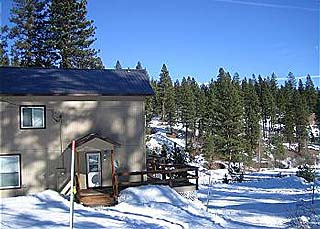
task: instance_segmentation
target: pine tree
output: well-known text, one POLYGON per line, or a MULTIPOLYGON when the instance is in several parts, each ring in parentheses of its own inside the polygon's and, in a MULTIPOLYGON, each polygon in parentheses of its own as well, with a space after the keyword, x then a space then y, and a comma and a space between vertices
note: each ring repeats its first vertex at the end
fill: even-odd
POLYGON ((306 78, 305 89, 305 95, 307 100, 307 104, 309 108, 309 112, 312 113, 316 112, 317 96, 317 91, 314 86, 311 76, 308 74, 306 78))
MULTIPOLYGON (((279 110, 277 106, 277 99, 278 90, 277 81, 275 73, 272 73, 271 78, 269 84, 269 93, 270 98, 269 109, 271 131, 274 132, 274 125, 279 122, 278 121, 277 117, 277 113, 279 113, 279 110)), ((270 133, 269 134, 270 136, 270 133)))
POLYGON ((122 68, 122 67, 119 60, 117 60, 115 67, 116 70, 121 70, 122 68))
POLYGON ((261 115, 263 127, 262 128, 263 132, 263 136, 266 138, 268 137, 267 133, 269 133, 269 136, 271 131, 270 128, 266 128, 270 125, 268 125, 268 121, 271 117, 271 110, 272 110, 276 109, 273 107, 275 106, 273 97, 271 93, 270 83, 270 79, 269 78, 265 79, 261 79, 263 78, 259 75, 258 80, 259 78, 259 94, 261 109, 261 115))
POLYGON ((294 97, 294 93, 296 89, 296 81, 294 75, 290 71, 288 75, 288 79, 285 83, 285 87, 283 88, 284 92, 283 95, 285 99, 286 103, 284 106, 284 110, 283 121, 284 128, 283 133, 286 139, 286 140, 289 144, 293 143, 294 139, 294 134, 295 114, 295 109, 294 103, 295 105, 294 97))
POLYGON ((172 126, 175 122, 176 115, 175 114, 176 110, 175 103, 175 99, 174 90, 169 72, 165 64, 163 64, 160 75, 159 86, 160 90, 161 110, 162 108, 161 116, 163 121, 168 121, 169 125, 172 126))
POLYGON ((200 108, 200 88, 193 76, 189 82, 192 93, 194 105, 195 113, 194 123, 191 125, 193 135, 192 133, 193 141, 196 137, 196 133, 197 129, 199 132, 200 120, 201 122, 200 111, 201 113, 200 108))
POLYGON ((176 118, 179 123, 181 120, 181 102, 183 99, 181 96, 181 88, 179 80, 177 79, 174 83, 173 87, 174 91, 174 97, 176 109, 176 118))
POLYGON ((47 0, 30 0, 26 1, 22 0, 15 0, 11 12, 10 20, 13 24, 10 33, 10 38, 13 39, 13 43, 11 51, 11 55, 13 56, 13 63, 16 65, 25 66, 48 67, 52 66, 53 60, 50 58, 53 50, 48 45, 48 41, 50 32, 48 30, 48 15, 47 0))
POLYGON ((282 160, 284 160, 286 157, 286 152, 285 148, 283 144, 283 140, 281 135, 277 133, 278 134, 273 135, 271 139, 272 149, 271 147, 271 152, 273 156, 274 160, 274 167, 279 167, 280 165, 279 161, 282 160))
POLYGON ((245 137, 247 145, 246 149, 247 153, 247 160, 251 160, 258 145, 260 134, 260 127, 259 122, 260 118, 260 114, 259 99, 257 94, 256 93, 254 83, 250 78, 249 83, 245 78, 242 82, 242 88, 244 96, 244 108, 245 130, 245 137))
POLYGON ((95 69, 100 69, 104 67, 101 60, 97 55, 99 51, 91 47, 96 39, 94 37, 96 28, 93 25, 93 21, 87 19, 87 8, 86 10, 87 0, 67 0, 63 1, 57 0, 52 0, 49 8, 50 14, 50 30, 51 38, 50 43, 57 53, 57 63, 60 68, 72 68, 95 69))
POLYGON ((303 85, 301 81, 301 84, 299 79, 299 90, 294 92, 294 104, 295 130, 295 134, 298 144, 298 152, 305 152, 307 149, 308 132, 307 129, 309 125, 309 114, 307 102, 303 88, 303 85), (302 84, 302 89, 301 87, 302 84))
POLYGON ((8 45, 7 39, 9 28, 6 26, 2 27, 0 27, 0 66, 9 66, 9 59, 7 51, 8 45))
POLYGON ((244 142, 243 133, 244 124, 243 121, 243 108, 241 100, 241 94, 237 87, 232 83, 230 75, 221 68, 220 67, 217 82, 217 102, 216 107, 217 115, 216 120, 217 124, 214 135, 215 148, 218 153, 223 157, 228 158, 229 162, 238 162, 243 161, 243 151, 244 147, 243 142, 244 142))
POLYGON ((153 89, 155 94, 154 95, 152 98, 152 116, 159 116, 161 113, 161 109, 160 92, 160 88, 158 86, 158 82, 155 80, 151 79, 151 85, 153 89))
POLYGON ((197 112, 198 122, 199 138, 201 138, 206 128, 205 127, 206 114, 207 106, 206 107, 208 96, 207 98, 208 89, 206 85, 202 84, 199 89, 197 99, 197 112))
POLYGON ((194 124, 196 119, 196 113, 195 100, 191 85, 191 78, 187 76, 187 80, 184 76, 181 83, 181 85, 180 94, 182 99, 181 104, 181 120, 184 125, 185 129, 185 142, 187 150, 189 148, 188 131, 189 128, 192 129, 194 128, 194 124))
POLYGON ((139 60, 136 66, 137 71, 138 70, 142 70, 143 69, 140 61, 139 60))
POLYGON ((212 135, 215 133, 217 116, 217 112, 216 110, 217 108, 216 103, 217 105, 216 90, 216 84, 212 79, 208 87, 206 95, 207 98, 205 106, 206 107, 204 115, 205 131, 211 134, 212 135))
POLYGON ((315 112, 316 121, 316 125, 317 125, 319 129, 320 127, 320 92, 318 89, 317 94, 317 100, 315 112))

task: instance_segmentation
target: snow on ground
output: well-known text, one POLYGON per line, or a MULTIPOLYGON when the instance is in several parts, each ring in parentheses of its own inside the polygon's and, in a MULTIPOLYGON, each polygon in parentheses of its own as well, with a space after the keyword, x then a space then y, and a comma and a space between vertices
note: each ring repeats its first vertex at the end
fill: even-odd
MULTIPOLYGON (((293 228, 289 221, 299 218, 305 218, 311 221, 317 221, 313 218, 317 211, 319 221, 319 198, 315 204, 311 204, 312 194, 312 189, 311 184, 305 183, 304 180, 295 176, 287 176, 282 178, 274 178, 253 181, 240 183, 226 184, 219 183, 210 185, 211 187, 207 184, 202 186, 198 193, 198 197, 204 204, 207 200, 208 190, 210 194, 208 209, 210 213, 214 214, 223 218, 225 222, 221 226, 228 228, 293 228), (305 209, 311 209, 306 212, 305 209)), ((319 228, 320 224, 318 224, 311 228, 319 228)))
MULTIPOLYGON (((198 193, 199 200, 191 201, 184 198, 168 187, 164 186, 143 186, 125 189, 121 193, 118 205, 113 207, 88 208, 75 203, 75 211, 74 228, 292 228, 291 220, 297 218, 310 224, 311 218, 319 207, 319 198, 313 206, 310 202, 312 190, 311 184, 305 183, 303 179, 293 176, 286 176, 281 178, 273 177, 276 172, 270 171, 261 173, 262 178, 268 174, 271 178, 240 183, 225 184, 219 183, 212 183, 209 187, 207 178, 204 174, 198 193), (208 212, 205 211, 208 205, 208 212), (304 209, 311 209, 309 212, 304 209), (207 199, 209 192, 209 202, 207 199)), ((1 228, 64 228, 68 226, 69 214, 69 201, 53 191, 48 190, 37 194, 26 196, 1 199, 1 228)), ((212 177, 221 176, 220 172, 211 172, 212 177)), ((311 228, 320 228, 319 223, 311 228)))
MULTIPOLYGON (((164 186, 142 186, 134 188, 128 188, 121 193, 121 203, 114 207, 96 208, 97 209, 85 207, 79 204, 75 204, 75 209, 74 228, 192 228, 215 228, 220 227, 214 222, 221 218, 205 212, 204 207, 200 202, 196 203, 192 203, 168 187, 164 186)), ((64 228, 68 226, 69 218, 69 202, 54 191, 48 190, 37 194, 20 197, 5 198, 1 200, 1 228, 64 228)))
MULTIPOLYGON (((152 130, 155 133, 148 136, 150 139, 146 144, 149 149, 154 150, 157 152, 161 152, 162 145, 166 145, 170 148, 174 148, 175 143, 177 148, 184 148, 185 146, 185 142, 183 137, 181 133, 177 138, 173 138, 166 135, 169 131, 169 127, 167 123, 163 122, 161 122, 158 118, 154 118, 150 123, 149 126, 152 130)), ((176 130, 182 130, 183 128, 182 124, 177 124, 172 127, 172 128, 176 130)))

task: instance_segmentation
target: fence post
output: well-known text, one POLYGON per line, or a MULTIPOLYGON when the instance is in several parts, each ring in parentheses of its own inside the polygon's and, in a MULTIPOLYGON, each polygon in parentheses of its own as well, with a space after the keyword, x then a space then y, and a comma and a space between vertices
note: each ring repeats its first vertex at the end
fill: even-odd
POLYGON ((195 170, 196 180, 196 190, 199 190, 199 183, 198 178, 199 180, 198 172, 198 168, 197 166, 195 170))

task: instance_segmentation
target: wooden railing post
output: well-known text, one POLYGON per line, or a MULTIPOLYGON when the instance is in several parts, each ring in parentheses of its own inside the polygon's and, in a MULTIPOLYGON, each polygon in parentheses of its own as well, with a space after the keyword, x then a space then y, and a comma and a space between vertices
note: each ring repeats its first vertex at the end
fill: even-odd
POLYGON ((173 187, 172 178, 172 174, 173 173, 169 172, 169 186, 172 187, 173 187))
POLYGON ((199 190, 199 188, 198 185, 199 187, 198 181, 199 183, 198 179, 199 181, 198 172, 198 167, 195 168, 196 184, 196 190, 199 190))

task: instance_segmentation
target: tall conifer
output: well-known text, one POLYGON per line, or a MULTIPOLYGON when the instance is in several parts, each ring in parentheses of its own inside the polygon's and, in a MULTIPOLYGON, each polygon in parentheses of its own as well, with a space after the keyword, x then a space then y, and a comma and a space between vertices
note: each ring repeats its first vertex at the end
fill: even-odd
POLYGON ((176 107, 175 106, 175 99, 174 90, 171 78, 169 74, 169 72, 165 64, 163 64, 160 75, 159 84, 160 93, 161 109, 161 116, 163 121, 168 121, 169 125, 172 126, 175 122, 176 107))
POLYGON ((50 21, 51 43, 57 54, 57 63, 60 68, 74 68, 95 69, 104 68, 101 60, 97 55, 99 51, 91 47, 95 40, 94 36, 96 27, 93 26, 93 21, 87 19, 87 8, 86 10, 87 0, 52 0, 50 6, 50 21))
POLYGON ((6 26, 2 27, 0 27, 0 66, 9 66, 10 62, 9 64, 8 49, 7 51, 8 46, 7 35, 8 37, 9 28, 6 26))
POLYGON ((14 24, 10 32, 10 36, 13 40, 13 44, 11 48, 11 53, 14 65, 25 66, 48 67, 52 66, 53 62, 51 58, 53 50, 49 45, 48 14, 47 0, 14 0, 11 12, 10 21, 14 24))
POLYGON ((226 158, 228 158, 229 162, 237 162, 242 161, 243 151, 244 148, 243 141, 244 143, 243 132, 244 125, 243 120, 243 109, 241 101, 240 92, 237 88, 231 81, 231 76, 220 67, 217 82, 217 109, 216 107, 217 115, 217 127, 215 130, 214 139, 215 143, 216 151, 226 158))
POLYGON ((256 149, 258 145, 260 134, 260 124, 259 126, 260 116, 259 99, 257 94, 255 90, 253 81, 250 79, 248 83, 246 79, 245 78, 242 82, 242 87, 244 98, 244 105, 245 133, 245 137, 247 144, 247 160, 253 159, 252 158, 256 149))

